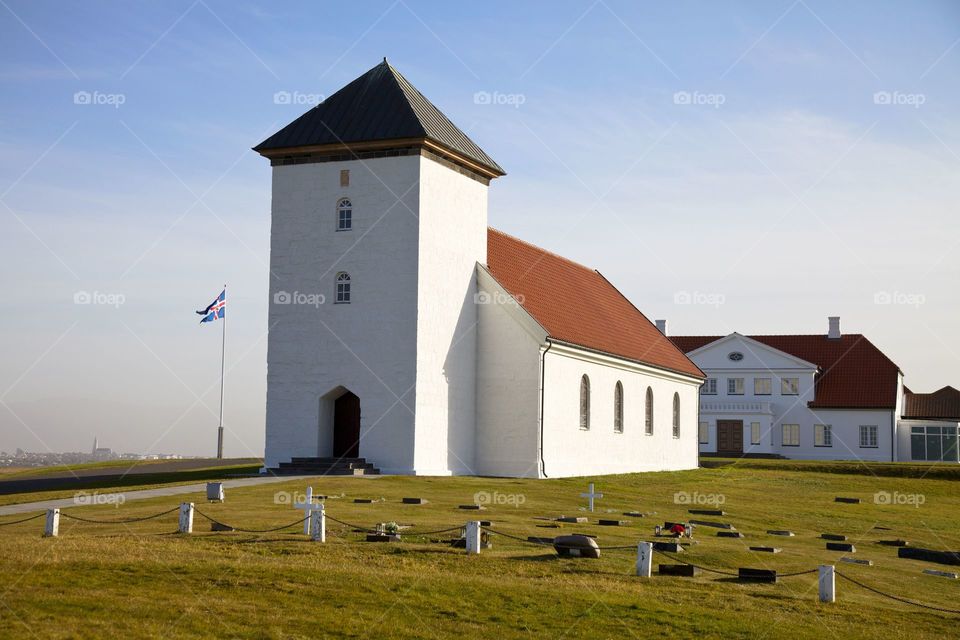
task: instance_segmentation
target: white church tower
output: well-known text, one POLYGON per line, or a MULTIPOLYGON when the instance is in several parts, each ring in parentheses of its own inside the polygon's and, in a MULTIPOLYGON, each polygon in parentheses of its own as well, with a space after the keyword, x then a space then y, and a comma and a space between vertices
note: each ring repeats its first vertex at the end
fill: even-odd
POLYGON ((487 258, 487 187, 503 170, 385 60, 254 148, 271 162, 273 177, 265 467, 357 473, 374 466, 387 473, 438 475, 471 473, 476 432, 476 265, 487 258))

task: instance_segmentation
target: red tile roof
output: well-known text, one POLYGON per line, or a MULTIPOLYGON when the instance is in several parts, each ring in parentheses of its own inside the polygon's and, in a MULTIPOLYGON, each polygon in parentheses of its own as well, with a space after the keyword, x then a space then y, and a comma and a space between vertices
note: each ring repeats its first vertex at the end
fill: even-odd
POLYGON ((903 418, 960 420, 960 391, 950 386, 946 386, 935 392, 926 394, 912 393, 905 389, 903 418))
MULTIPOLYGON (((862 334, 847 334, 838 339, 830 339, 822 335, 757 335, 748 337, 768 346, 814 364, 820 367, 815 379, 815 398, 808 406, 815 408, 888 408, 892 410, 896 407, 899 368, 862 334)), ((670 336, 671 340, 682 350, 687 353, 720 339, 725 336, 670 336)))
POLYGON ((702 378, 702 372, 678 349, 626 298, 598 272, 491 228, 488 232, 488 268, 491 274, 547 332, 552 339, 660 368, 702 378))

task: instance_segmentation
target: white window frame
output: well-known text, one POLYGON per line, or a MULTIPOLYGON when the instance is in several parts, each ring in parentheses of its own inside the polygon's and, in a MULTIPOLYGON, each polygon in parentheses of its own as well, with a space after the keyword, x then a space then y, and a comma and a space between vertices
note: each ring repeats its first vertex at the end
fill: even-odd
POLYGON ((744 378, 727 378, 727 395, 744 395, 745 391, 743 390, 745 389, 744 378), (739 391, 735 390, 739 387, 739 391))
POLYGON ((878 425, 859 425, 859 438, 860 448, 879 448, 879 429, 878 425))
POLYGON ((709 422, 699 422, 698 429, 698 440, 699 444, 709 444, 709 422))
POLYGON ((336 291, 335 304, 351 304, 351 288, 352 281, 348 272, 339 272, 336 276, 336 291))
POLYGON ((758 422, 750 422, 751 445, 757 445, 761 444, 761 424, 758 422))
POLYGON ((754 395, 761 396, 772 395, 772 379, 768 377, 766 378, 754 378, 754 395), (766 391, 760 390, 759 389, 763 382, 765 383, 766 391))
POLYGON ((782 437, 781 442, 782 446, 796 447, 800 445, 800 429, 798 424, 785 423, 781 425, 781 433, 782 437))
POLYGON ((799 395, 799 378, 795 377, 786 378, 781 378, 781 396, 788 396, 799 395))
POLYGON ((814 447, 832 447, 832 425, 816 424, 814 427, 814 447))
POLYGON ((352 224, 352 201, 348 198, 341 198, 337 203, 337 231, 349 231, 353 229, 352 224))
POLYGON ((717 395, 717 378, 707 378, 704 382, 701 388, 701 395, 717 395))

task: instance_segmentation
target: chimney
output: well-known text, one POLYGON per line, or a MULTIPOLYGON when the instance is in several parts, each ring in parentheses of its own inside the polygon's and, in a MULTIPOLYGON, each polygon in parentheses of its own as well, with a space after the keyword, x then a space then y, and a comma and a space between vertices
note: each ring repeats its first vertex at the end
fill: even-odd
POLYGON ((665 336, 667 336, 667 319, 656 319, 655 322, 656 328, 665 336))
POLYGON ((827 337, 830 339, 841 339, 840 321, 840 317, 836 316, 832 316, 828 318, 829 324, 829 328, 827 337))

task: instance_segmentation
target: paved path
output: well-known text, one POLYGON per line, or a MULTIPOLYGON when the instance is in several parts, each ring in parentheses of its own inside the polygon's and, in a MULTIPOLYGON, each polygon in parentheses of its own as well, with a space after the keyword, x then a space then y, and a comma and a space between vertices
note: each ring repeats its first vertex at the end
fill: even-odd
MULTIPOLYGON (((194 484, 162 487, 152 489, 109 492, 96 491, 99 496, 123 496, 124 501, 140 500, 168 496, 174 496, 193 493, 199 493, 201 498, 205 499, 206 493, 206 482, 194 484)), ((65 498, 0 506, 0 516, 40 511, 52 508, 65 508, 77 506, 72 498, 65 498)), ((260 476, 234 479, 222 481, 225 488, 231 488, 307 479, 322 480, 319 476, 260 476)), ((93 493, 92 489, 85 493, 93 493)))

